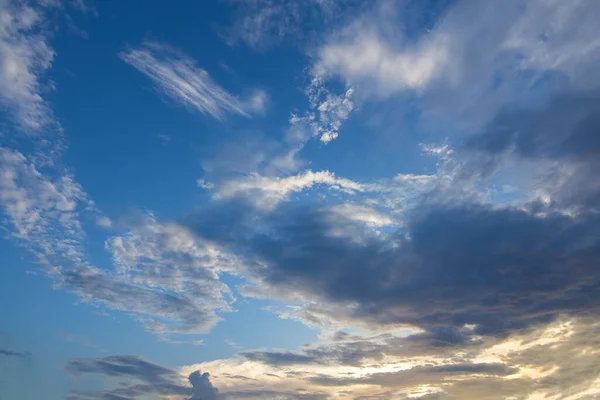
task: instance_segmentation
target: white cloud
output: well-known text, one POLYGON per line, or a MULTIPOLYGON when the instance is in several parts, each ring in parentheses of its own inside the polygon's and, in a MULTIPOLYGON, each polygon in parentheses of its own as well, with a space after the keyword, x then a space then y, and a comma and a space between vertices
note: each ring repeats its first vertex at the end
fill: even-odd
POLYGON ((197 67, 195 61, 178 51, 156 43, 147 43, 145 47, 121 52, 120 56, 123 60, 150 78, 158 91, 166 95, 177 102, 220 120, 224 118, 227 112, 249 117, 251 112, 264 112, 266 101, 266 92, 256 91, 248 101, 243 101, 231 94, 215 82, 206 71, 197 67))
POLYGON ((354 221, 361 222, 370 227, 376 228, 384 226, 389 226, 394 224, 393 219, 386 215, 372 208, 362 205, 350 204, 348 203, 335 206, 331 208, 334 213, 343 217, 354 221))
POLYGON ((347 89, 343 94, 337 95, 332 94, 326 87, 320 79, 314 78, 306 92, 309 98, 310 104, 312 110, 301 120, 308 124, 312 132, 313 136, 318 137, 324 143, 328 143, 338 137, 343 122, 348 118, 355 107, 352 97, 355 91, 351 88, 347 89))
POLYGON ((443 69, 449 55, 443 36, 432 38, 400 51, 394 49, 375 33, 361 30, 354 33, 349 41, 334 42, 326 44, 320 51, 319 61, 314 72, 317 76, 340 75, 351 85, 363 82, 375 85, 378 93, 387 94, 406 89, 419 89, 428 85, 443 69))
POLYGON ((48 44, 44 34, 40 33, 43 17, 41 10, 32 8, 20 2, 0 0, 0 104, 12 112, 14 119, 22 129, 38 129, 52 121, 52 113, 41 95, 43 88, 41 75, 51 67, 54 56, 54 51, 48 44))
POLYGON ((353 193, 360 192, 365 190, 365 186, 359 183, 343 178, 339 178, 329 171, 321 171, 315 172, 308 170, 300 174, 286 177, 273 177, 254 174, 241 178, 233 179, 224 181, 216 188, 214 197, 218 199, 227 198, 231 198, 239 196, 248 196, 254 203, 257 207, 265 209, 272 209, 281 201, 287 199, 291 193, 299 192, 319 184, 326 185, 331 188, 337 190, 347 193, 353 193))

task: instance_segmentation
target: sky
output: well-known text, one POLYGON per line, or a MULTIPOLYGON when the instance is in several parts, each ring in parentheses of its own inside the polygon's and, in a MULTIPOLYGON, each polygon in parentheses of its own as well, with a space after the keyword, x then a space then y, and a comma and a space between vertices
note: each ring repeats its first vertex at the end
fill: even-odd
POLYGON ((0 399, 91 400, 205 400, 270 399, 287 400, 448 399, 571 400, 600 398, 600 41, 600 2, 593 0, 301 0, 186 0, 137 2, 114 0, 0 0, 0 399))

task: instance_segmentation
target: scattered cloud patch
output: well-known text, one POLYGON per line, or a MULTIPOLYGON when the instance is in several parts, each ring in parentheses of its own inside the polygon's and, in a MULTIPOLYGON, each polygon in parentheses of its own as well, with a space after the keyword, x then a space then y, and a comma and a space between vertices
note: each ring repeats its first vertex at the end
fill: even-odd
POLYGON ((44 82, 43 74, 51 67, 55 53, 53 49, 49 44, 43 30, 44 12, 43 8, 34 8, 23 2, 3 1, 0 4, 0 57, 2 61, 0 67, 0 106, 11 111, 13 119, 22 130, 37 130, 53 122, 52 112, 42 96, 43 91, 51 87, 44 82))

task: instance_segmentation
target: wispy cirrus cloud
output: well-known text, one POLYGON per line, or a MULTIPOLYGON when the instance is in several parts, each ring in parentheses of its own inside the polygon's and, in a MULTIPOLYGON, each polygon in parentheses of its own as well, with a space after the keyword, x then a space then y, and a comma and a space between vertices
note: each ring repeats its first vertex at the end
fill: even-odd
POLYGON ((154 84, 157 91, 169 97, 173 100, 187 107, 221 120, 229 113, 249 117, 254 113, 264 113, 268 97, 265 91, 256 91, 247 99, 241 99, 233 95, 214 81, 206 71, 196 66, 196 62, 185 54, 168 46, 155 43, 146 43, 144 47, 123 51, 119 55, 123 60, 150 78, 154 84))

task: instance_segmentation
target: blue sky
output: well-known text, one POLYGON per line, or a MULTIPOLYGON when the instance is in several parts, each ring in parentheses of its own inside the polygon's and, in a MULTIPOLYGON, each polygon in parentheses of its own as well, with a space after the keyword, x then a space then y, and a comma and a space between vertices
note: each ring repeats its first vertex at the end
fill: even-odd
POLYGON ((356 0, 220 0, 135 3, 109 0, 0 0, 0 311, 0 399, 160 399, 167 400, 264 399, 592 399, 600 395, 599 334, 600 185, 596 176, 600 166, 600 29, 597 22, 600 6, 596 1, 517 0, 478 2, 466 0, 356 0))

